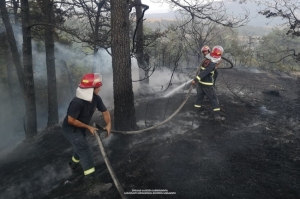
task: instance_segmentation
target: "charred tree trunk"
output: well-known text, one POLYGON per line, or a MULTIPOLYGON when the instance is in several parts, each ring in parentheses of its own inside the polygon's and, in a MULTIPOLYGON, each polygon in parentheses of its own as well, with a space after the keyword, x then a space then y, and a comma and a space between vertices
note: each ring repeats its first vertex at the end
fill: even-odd
MULTIPOLYGON (((13 132, 17 132, 17 125, 15 125, 13 121, 15 121, 13 115, 15 113, 21 110, 16 109, 18 104, 15 99, 17 99, 15 93, 19 91, 14 84, 16 84, 16 81, 14 81, 13 74, 13 64, 10 49, 9 44, 7 41, 7 35, 6 33, 2 33, 1 35, 0 33, 0 49, 2 49, 0 53, 1 59, 3 59, 3 63, 6 65, 6 69, 7 75, 4 81, 7 83, 7 87, 9 92, 9 102, 8 104, 4 103, 10 107, 7 107, 7 112, 4 117, 2 122, 5 126, 9 127, 7 130, 8 135, 12 134, 13 132)), ((2 113, 4 113, 4 110, 2 110, 2 113)))
POLYGON ((69 72, 68 66, 65 60, 61 60, 61 66, 63 67, 63 71, 67 74, 68 80, 70 87, 70 93, 72 97, 74 97, 76 93, 75 94, 76 87, 73 85, 75 85, 73 81, 73 78, 70 71, 69 72))
MULTIPOLYGON (((144 42, 143 23, 143 9, 141 0, 135 0, 136 18, 137 29, 136 32, 136 53, 135 53, 139 69, 139 79, 143 79, 148 76, 149 66, 145 61, 144 56, 144 42)), ((140 86, 142 90, 146 85, 149 85, 149 80, 148 78, 140 82, 140 86)))
MULTIPOLYGON (((102 2, 97 3, 97 10, 95 22, 94 39, 94 43, 97 43, 97 42, 99 38, 99 34, 98 36, 99 32, 100 22, 100 17, 101 9, 105 2, 105 0, 100 1, 102 2)), ((99 47, 95 44, 94 47, 94 60, 93 67, 92 71, 95 72, 97 72, 97 62, 96 57, 97 59, 96 55, 98 51, 99 47)))
POLYGON ((6 7, 5 1, 0 1, 0 6, 2 18, 6 29, 8 42, 9 42, 13 60, 16 68, 19 81, 21 89, 22 89, 23 96, 25 95, 24 88, 24 77, 23 73, 24 73, 22 66, 21 57, 18 50, 16 41, 12 27, 10 21, 8 13, 6 7))
POLYGON ((14 17, 14 23, 17 24, 18 22, 18 12, 19 4, 19 0, 12 0, 13 7, 14 17))
POLYGON ((37 126, 36 109, 35 92, 34 83, 33 70, 32 53, 31 34, 31 30, 29 24, 29 7, 28 0, 21 0, 21 11, 22 21, 23 43, 23 56, 24 78, 25 101, 26 113, 26 138, 30 138, 37 134, 37 126))
MULTIPOLYGON (((0 1, 0 6, 3 22, 5 26, 7 35, 6 33, 7 40, 9 44, 10 49, 13 63, 14 63, 17 72, 17 76, 19 81, 19 85, 21 89, 22 97, 23 100, 25 95, 24 88, 24 77, 23 73, 24 73, 22 65, 21 58, 17 45, 13 30, 10 22, 5 3, 5 1, 0 1)), ((12 71, 12 65, 8 65, 7 70, 8 80, 8 84, 10 93, 10 97, 11 99, 15 99, 14 91, 15 92, 16 92, 16 88, 13 84, 12 71)), ((24 104, 17 104, 16 100, 11 100, 11 106, 12 114, 14 114, 18 109, 18 117, 24 118, 22 117, 24 116, 20 116, 20 110, 19 108, 24 106, 24 104)), ((16 132, 17 130, 18 125, 13 125, 13 128, 16 132)))
POLYGON ((46 59, 47 71, 48 93, 48 120, 47 125, 48 127, 59 122, 58 111, 57 91, 56 78, 55 60, 54 47, 54 26, 52 26, 52 24, 54 25, 54 19, 53 21, 54 16, 53 9, 53 0, 45 0, 44 3, 46 21, 49 25, 45 27, 45 37, 46 59))
POLYGON ((113 74, 114 102, 114 115, 115 123, 114 125, 116 130, 131 130, 136 129, 137 125, 136 124, 135 112, 134 103, 134 97, 132 87, 131 65, 130 50, 129 27, 129 0, 115 0, 111 2, 111 23, 112 31, 111 29, 112 45, 112 60, 113 74))

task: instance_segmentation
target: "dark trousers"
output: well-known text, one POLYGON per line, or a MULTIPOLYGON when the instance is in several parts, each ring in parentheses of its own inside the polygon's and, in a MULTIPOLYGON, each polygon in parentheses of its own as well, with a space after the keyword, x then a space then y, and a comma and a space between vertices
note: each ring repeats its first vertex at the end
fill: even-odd
POLYGON ((94 168, 93 156, 92 151, 89 145, 85 136, 84 129, 76 128, 64 127, 64 124, 63 127, 63 134, 70 143, 72 144, 73 148, 73 157, 78 160, 80 160, 80 162, 82 166, 84 171, 86 171, 94 168))
POLYGON ((214 72, 214 78, 213 76, 214 80, 213 86, 214 85, 215 87, 216 80, 218 76, 218 71, 216 69, 214 72))
POLYGON ((215 93, 215 91, 214 86, 209 86, 198 83, 197 90, 197 96, 195 102, 195 107, 201 108, 200 107, 202 106, 204 99, 205 94, 208 98, 210 102, 214 112, 218 112, 219 114, 220 109, 219 105, 219 101, 215 93))

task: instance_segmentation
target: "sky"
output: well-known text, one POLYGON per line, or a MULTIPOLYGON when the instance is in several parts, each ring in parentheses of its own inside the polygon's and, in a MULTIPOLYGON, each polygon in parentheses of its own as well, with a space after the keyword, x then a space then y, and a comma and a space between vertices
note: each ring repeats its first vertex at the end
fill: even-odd
MULTIPOLYGON (((165 3, 154 3, 152 2, 159 1, 163 1, 161 0, 142 0, 143 5, 144 4, 149 5, 149 8, 146 13, 148 14, 159 13, 165 13, 171 11, 169 4, 165 3)), ((219 0, 215 0, 217 1, 219 0)))
POLYGON ((154 3, 150 0, 142 0, 142 3, 148 5, 149 5, 149 9, 146 11, 148 15, 149 14, 158 13, 162 13, 169 12, 170 10, 169 5, 166 3, 154 3))
MULTIPOLYGON (((257 26, 274 26, 280 24, 284 23, 283 22, 280 18, 269 19, 264 16, 258 14, 258 10, 262 9, 257 4, 253 2, 247 2, 243 4, 239 4, 238 1, 235 2, 231 0, 227 0, 227 1, 223 0, 223 2, 226 2, 226 6, 228 10, 228 13, 236 16, 245 14, 245 9, 250 12, 249 21, 248 25, 257 26)), ((149 5, 149 9, 146 12, 146 14, 165 13, 172 11, 168 3, 152 3, 156 1, 164 1, 162 0, 142 0, 143 5, 144 4, 149 5)), ((205 0, 204 0, 200 2, 205 2, 205 0)), ((216 1, 220 1, 218 0, 213 0, 216 1)), ((209 1, 212 2, 212 0, 209 1)))

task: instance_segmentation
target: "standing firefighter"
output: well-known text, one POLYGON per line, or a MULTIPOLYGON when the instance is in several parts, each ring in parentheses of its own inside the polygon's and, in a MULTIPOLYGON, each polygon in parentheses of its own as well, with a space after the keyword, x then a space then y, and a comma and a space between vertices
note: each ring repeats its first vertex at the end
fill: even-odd
POLYGON ((202 47, 201 50, 202 53, 204 57, 210 53, 210 49, 209 46, 206 45, 202 47))
POLYGON ((98 129, 88 125, 96 109, 102 112, 106 125, 107 136, 109 136, 111 129, 111 119, 110 114, 107 109, 103 103, 101 98, 98 94, 102 85, 102 76, 98 73, 93 73, 91 74, 87 74, 82 77, 81 82, 78 87, 76 91, 76 95, 70 103, 67 112, 67 114, 63 122, 63 134, 66 138, 73 146, 73 154, 72 158, 69 163, 74 178, 80 176, 84 175, 84 184, 91 188, 95 188, 100 191, 106 191, 111 188, 112 184, 110 183, 106 184, 101 182, 100 180, 96 178, 92 152, 90 147, 87 141, 85 132, 86 130, 93 135, 95 134, 98 129))
POLYGON ((192 82, 192 84, 196 84, 196 82, 198 83, 197 90, 197 97, 194 105, 197 109, 198 108, 202 109, 202 106, 204 99, 205 94, 208 98, 212 106, 215 119, 220 120, 221 120, 219 102, 214 89, 214 73, 217 65, 221 59, 224 49, 220 46, 215 46, 210 53, 205 56, 205 60, 202 63, 200 71, 197 75, 192 82))

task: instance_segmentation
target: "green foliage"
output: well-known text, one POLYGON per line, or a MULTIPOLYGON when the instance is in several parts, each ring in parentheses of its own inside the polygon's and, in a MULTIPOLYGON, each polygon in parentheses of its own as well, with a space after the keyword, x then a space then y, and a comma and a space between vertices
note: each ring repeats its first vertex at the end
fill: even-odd
POLYGON ((289 35, 286 35, 286 29, 275 29, 273 32, 261 38, 260 44, 256 50, 260 53, 259 58, 261 65, 266 68, 270 68, 274 70, 278 70, 289 71, 299 70, 299 63, 296 62, 294 54, 300 52, 300 38, 289 35))
MULTIPOLYGON (((30 1, 30 13, 32 29, 32 34, 33 38, 37 41, 42 40, 43 42, 44 38, 45 24, 50 25, 54 27, 57 27, 65 22, 66 18, 66 16, 64 12, 63 12, 60 7, 59 9, 57 4, 53 4, 54 18, 53 24, 47 24, 45 10, 48 5, 45 0, 40 0, 36 1, 30 1)), ((56 32, 53 34, 55 35, 55 39, 58 40, 58 36, 56 32)))
MULTIPOLYGON (((209 29, 208 26, 203 26, 204 32, 200 34, 206 34, 208 29, 210 30, 209 35, 211 36, 206 38, 205 43, 211 47, 216 45, 220 45, 224 48, 225 52, 224 56, 230 58, 235 65, 254 66, 275 70, 279 70, 289 72, 299 70, 299 63, 296 61, 297 55, 300 51, 300 38, 286 34, 286 29, 282 30, 278 29, 271 31, 266 28, 256 28, 248 27, 249 31, 244 31, 248 29, 231 29, 217 25, 214 29, 209 29)), ((175 22, 169 24, 169 28, 166 34, 166 37, 156 42, 151 50, 151 56, 159 66, 169 67, 172 68, 172 63, 174 66, 174 59, 173 59, 177 49, 180 48, 182 52, 184 52, 177 64, 186 64, 193 60, 192 64, 196 65, 197 61, 195 51, 194 51, 202 40, 191 33, 187 32, 188 27, 186 27, 183 35, 179 32, 175 22)), ((198 27, 193 27, 200 32, 198 27)), ((151 29, 149 26, 147 30, 151 29)))
POLYGON ((265 26, 267 27, 257 26, 259 27, 255 26, 251 26, 245 25, 247 26, 242 26, 237 29, 239 33, 240 36, 250 36, 248 35, 255 36, 264 36, 270 33, 271 31, 272 33, 272 28, 265 26))

